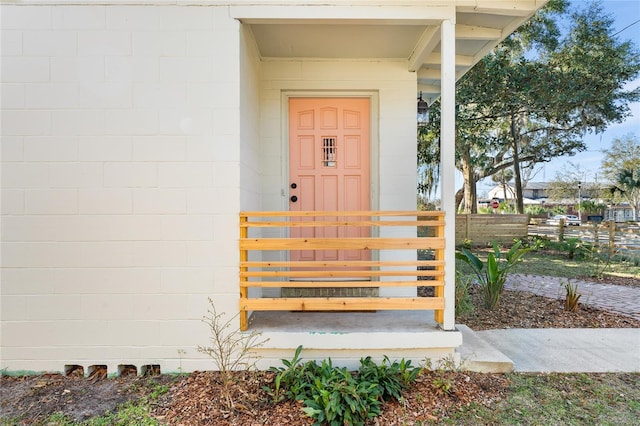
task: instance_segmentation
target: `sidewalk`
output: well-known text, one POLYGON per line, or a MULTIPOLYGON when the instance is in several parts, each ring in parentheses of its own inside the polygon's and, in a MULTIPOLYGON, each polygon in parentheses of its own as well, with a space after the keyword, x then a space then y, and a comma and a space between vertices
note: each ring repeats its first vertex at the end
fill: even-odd
POLYGON ((640 329, 631 329, 512 329, 479 331, 475 333, 514 362, 514 371, 525 372, 640 372, 640 329))
MULTIPOLYGON (((517 371, 522 372, 640 372, 640 329, 503 329, 480 331, 475 332, 464 325, 457 325, 463 336, 463 345, 459 350, 463 365, 472 371, 493 372, 517 371)), ((578 290, 582 295, 580 303, 631 317, 640 320, 640 288, 636 288, 572 280, 572 284, 578 284, 578 290)), ((505 286, 506 289, 530 292, 541 296, 560 299, 564 298, 565 291, 562 286, 567 280, 563 278, 514 274, 509 277, 505 286)))

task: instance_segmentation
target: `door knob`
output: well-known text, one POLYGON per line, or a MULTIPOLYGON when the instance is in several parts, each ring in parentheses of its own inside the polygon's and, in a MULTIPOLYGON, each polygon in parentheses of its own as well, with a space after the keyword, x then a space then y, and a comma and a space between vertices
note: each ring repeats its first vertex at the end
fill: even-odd
POLYGON ((294 195, 290 197, 290 201, 292 202, 296 202, 298 199, 298 197, 294 195))

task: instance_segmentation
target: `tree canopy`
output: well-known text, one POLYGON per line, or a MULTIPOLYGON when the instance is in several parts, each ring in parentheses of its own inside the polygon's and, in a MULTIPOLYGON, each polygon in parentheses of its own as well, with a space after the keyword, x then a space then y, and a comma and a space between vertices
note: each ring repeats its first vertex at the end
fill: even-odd
MULTIPOLYGON (((629 103, 640 99, 640 89, 627 90, 625 84, 640 74, 640 57, 636 48, 630 41, 620 40, 613 34, 613 20, 596 4, 587 4, 584 9, 569 12, 569 3, 565 0, 551 0, 534 18, 504 41, 460 79, 457 86, 456 131, 456 164, 464 177, 465 211, 476 212, 476 185, 479 180, 510 168, 514 176, 518 212, 523 212, 522 191, 522 169, 565 155, 573 155, 587 148, 582 137, 589 132, 602 132, 612 123, 621 122, 630 114, 629 103), (562 32, 561 24, 568 23, 568 28, 562 32)), ((432 158, 438 143, 438 124, 434 119, 422 134, 420 150, 428 147, 432 158)), ((434 116, 438 116, 439 103, 432 106, 434 116)), ((434 168, 422 164, 425 170, 433 172, 434 168)))
POLYGON ((606 178, 611 182, 612 192, 612 196, 618 196, 629 202, 633 210, 633 219, 637 221, 640 209, 640 143, 633 135, 629 134, 622 138, 614 139, 610 148, 604 151, 604 156, 602 164, 602 170, 606 178))

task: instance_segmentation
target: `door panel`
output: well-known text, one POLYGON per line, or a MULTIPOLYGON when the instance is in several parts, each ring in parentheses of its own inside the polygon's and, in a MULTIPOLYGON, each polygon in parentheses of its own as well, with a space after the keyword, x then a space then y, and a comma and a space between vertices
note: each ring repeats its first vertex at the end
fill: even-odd
MULTIPOLYGON (((290 199, 289 206, 292 211, 315 211, 370 210, 370 169, 369 165, 370 123, 370 113, 369 98, 289 98, 289 134, 290 184, 295 184, 296 188, 290 187, 290 199)), ((318 227, 303 229, 291 229, 291 236, 343 237, 362 237, 369 236, 369 228, 318 227)), ((370 258, 370 253, 366 251, 338 252, 334 250, 292 252, 291 256, 292 260, 365 260, 370 258)), ((330 221, 339 220, 338 216, 324 219, 330 221)))

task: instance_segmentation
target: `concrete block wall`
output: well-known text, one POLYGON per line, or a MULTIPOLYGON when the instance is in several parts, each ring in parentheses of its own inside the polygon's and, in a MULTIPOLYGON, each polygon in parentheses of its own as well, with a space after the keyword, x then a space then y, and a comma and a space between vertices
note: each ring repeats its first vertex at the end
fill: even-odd
MULTIPOLYGON (((107 365, 110 375, 122 364, 160 364, 162 372, 212 368, 211 362, 196 352, 195 346, 207 343, 208 331, 200 319, 208 308, 207 297, 214 297, 219 310, 237 313, 237 213, 240 208, 240 23, 228 17, 227 7, 112 5, 1 5, 2 44, 2 126, 1 155, 2 213, 0 369, 62 371, 65 365, 107 365)), ((256 139, 255 128, 245 139, 256 139)))

